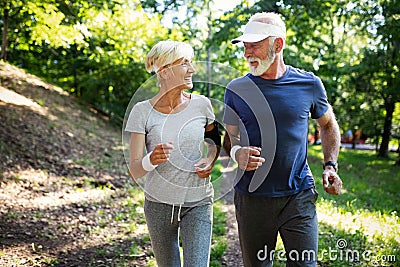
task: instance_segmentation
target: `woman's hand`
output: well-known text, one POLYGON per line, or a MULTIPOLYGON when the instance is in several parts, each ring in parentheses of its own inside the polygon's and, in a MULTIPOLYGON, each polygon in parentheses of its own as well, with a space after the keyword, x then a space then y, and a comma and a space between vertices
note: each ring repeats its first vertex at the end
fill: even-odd
POLYGON ((173 150, 174 146, 173 147, 173 142, 169 142, 167 143, 163 143, 156 145, 150 156, 150 160, 151 164, 156 165, 160 165, 158 164, 164 163, 168 161, 172 150, 173 150))
POLYGON ((194 165, 195 169, 196 172, 199 178, 208 178, 210 175, 212 171, 212 169, 214 165, 214 161, 210 159, 206 158, 203 158, 194 165))

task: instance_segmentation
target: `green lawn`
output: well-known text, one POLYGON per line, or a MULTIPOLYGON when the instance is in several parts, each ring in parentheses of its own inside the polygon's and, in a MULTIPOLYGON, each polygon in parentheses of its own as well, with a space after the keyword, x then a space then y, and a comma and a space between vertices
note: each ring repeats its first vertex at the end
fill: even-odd
MULTIPOLYGON (((400 167, 393 167, 397 154, 390 155, 390 159, 378 159, 374 151, 359 151, 343 149, 340 153, 339 160, 339 173, 343 183, 343 193, 338 196, 329 195, 323 191, 321 175, 322 171, 321 164, 323 160, 321 146, 309 146, 309 163, 314 175, 319 196, 317 207, 319 222, 319 250, 318 257, 320 266, 400 266, 400 222, 398 213, 400 205, 400 167)), ((282 260, 273 266, 285 266, 282 260)), ((276 249, 284 250, 281 241, 276 249)))
POLYGON ((321 166, 322 156, 321 146, 310 147, 310 164, 316 178, 316 182, 320 192, 320 197, 317 205, 320 224, 320 258, 324 266, 400 266, 400 221, 398 215, 400 204, 400 167, 394 167, 396 154, 391 154, 389 159, 378 159, 374 151, 341 150, 339 158, 339 173, 343 181, 343 193, 339 196, 332 196, 323 192, 321 178, 322 170, 321 166), (337 249, 338 259, 329 259, 325 253, 323 258, 321 253, 330 249, 337 249), (350 257, 352 253, 360 259, 352 262, 350 257), (343 253, 342 257, 338 256, 343 253))

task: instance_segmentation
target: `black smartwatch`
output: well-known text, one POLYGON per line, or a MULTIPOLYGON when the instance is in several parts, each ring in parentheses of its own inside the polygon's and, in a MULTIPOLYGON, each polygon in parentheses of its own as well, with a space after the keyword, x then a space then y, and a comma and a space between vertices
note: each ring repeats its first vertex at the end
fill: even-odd
POLYGON ((335 170, 337 173, 338 167, 338 163, 333 161, 328 161, 324 163, 323 166, 324 171, 325 169, 325 167, 328 166, 332 166, 335 170))

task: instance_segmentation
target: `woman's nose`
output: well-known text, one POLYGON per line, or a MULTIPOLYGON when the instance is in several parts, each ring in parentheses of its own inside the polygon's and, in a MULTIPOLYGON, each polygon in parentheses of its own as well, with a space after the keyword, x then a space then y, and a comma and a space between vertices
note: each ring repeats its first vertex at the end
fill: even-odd
POLYGON ((196 72, 196 70, 193 63, 191 61, 189 64, 189 72, 194 73, 196 72))

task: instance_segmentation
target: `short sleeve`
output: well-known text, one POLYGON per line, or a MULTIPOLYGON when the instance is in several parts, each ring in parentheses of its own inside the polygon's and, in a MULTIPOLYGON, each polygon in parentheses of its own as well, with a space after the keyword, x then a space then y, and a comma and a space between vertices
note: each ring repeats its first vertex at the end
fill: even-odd
POLYGON ((205 115, 207 119, 207 123, 206 124, 208 125, 214 122, 215 120, 215 115, 212 107, 211 102, 208 98, 204 97, 206 105, 205 111, 205 115))
POLYGON ((223 121, 225 124, 234 125, 238 125, 239 123, 237 114, 235 110, 234 101, 233 102, 235 95, 229 88, 226 88, 224 98, 224 110, 223 121))
POLYGON ((311 116, 313 119, 317 119, 321 117, 326 113, 329 108, 329 105, 326 93, 326 91, 322 82, 319 77, 315 77, 314 82, 313 99, 313 103, 311 109, 311 116))
POLYGON ((144 102, 140 102, 133 106, 133 107, 130 113, 126 124, 125 131, 130 132, 132 132, 146 134, 146 114, 149 115, 147 114, 149 113, 145 112, 144 107, 145 103, 144 102))

